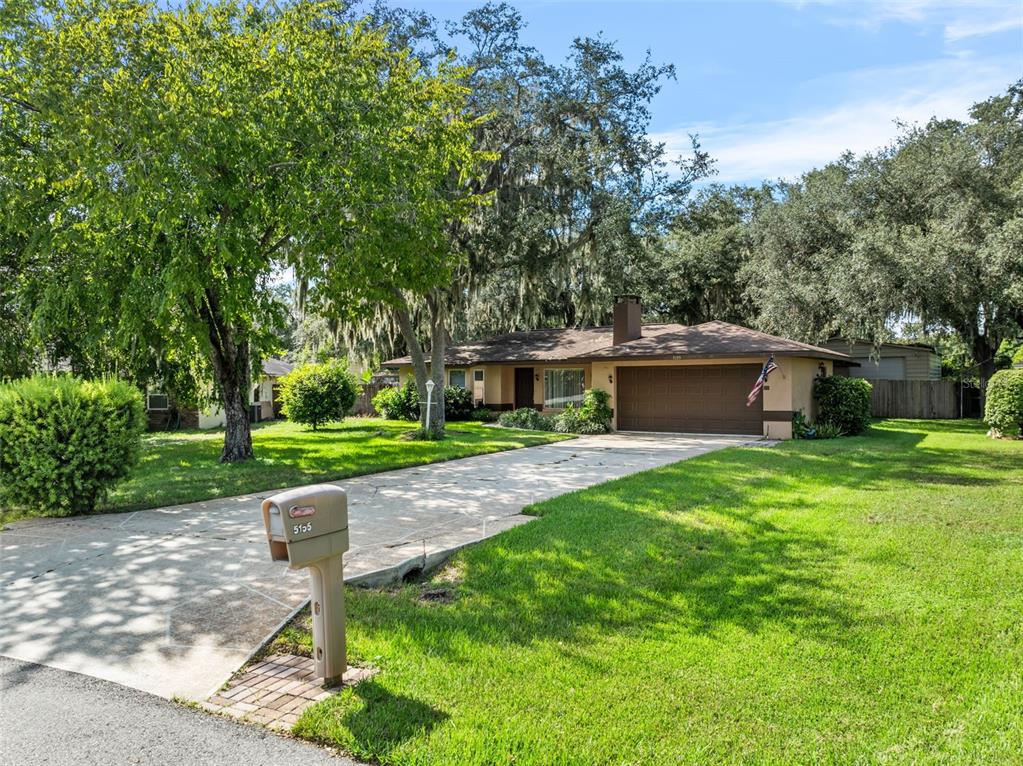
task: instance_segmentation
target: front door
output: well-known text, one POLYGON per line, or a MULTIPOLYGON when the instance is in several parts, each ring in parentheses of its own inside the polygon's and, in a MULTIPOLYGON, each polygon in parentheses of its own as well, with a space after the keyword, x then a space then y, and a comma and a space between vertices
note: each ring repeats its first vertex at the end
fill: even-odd
POLYGON ((534 373, 533 368, 515 368, 515 407, 516 409, 534 406, 534 373))

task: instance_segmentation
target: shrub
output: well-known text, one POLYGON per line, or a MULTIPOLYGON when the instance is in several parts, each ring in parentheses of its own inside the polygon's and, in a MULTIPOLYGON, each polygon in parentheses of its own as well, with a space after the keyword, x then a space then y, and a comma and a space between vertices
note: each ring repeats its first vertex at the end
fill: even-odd
POLYGON ((117 481, 127 475, 138 459, 145 422, 145 412, 140 391, 130 384, 114 380, 83 380, 69 376, 38 376, 0 385, 0 500, 5 506, 21 508, 43 515, 62 516, 92 511, 103 496, 117 481))
POLYGON ((444 392, 445 421, 465 421, 471 418, 473 411, 473 403, 472 392, 467 389, 459 387, 445 387, 444 392))
POLYGON ((809 438, 824 439, 837 438, 845 435, 843 430, 837 425, 831 422, 819 422, 811 431, 812 436, 809 438))
POLYGON ((418 421, 420 417, 420 407, 418 391, 415 382, 410 379, 402 386, 383 389, 375 395, 372 401, 375 410, 384 418, 394 420, 418 421))
POLYGON ((1003 436, 1010 437, 1020 436, 1023 429, 1023 369, 1007 369, 996 372, 989 380, 987 385, 984 418, 985 422, 1003 436))
POLYGON ((495 413, 489 409, 485 407, 474 409, 471 414, 471 420, 483 422, 492 422, 497 419, 495 413))
POLYGON ((606 392, 598 389, 590 389, 585 392, 582 404, 578 409, 570 402, 554 419, 554 430, 563 433, 572 433, 586 435, 605 433, 609 430, 612 412, 609 406, 610 395, 606 392))
POLYGON ((554 419, 549 416, 543 414, 532 408, 521 408, 513 411, 502 413, 498 420, 499 424, 506 427, 530 430, 549 431, 554 430, 554 419))
POLYGON ((610 399, 610 393, 600 389, 589 389, 585 391, 580 413, 583 419, 588 425, 589 430, 579 433, 599 433, 609 431, 613 412, 609 405, 610 399), (600 430, 592 430, 597 427, 600 430))
POLYGON ((815 435, 815 431, 807 420, 802 410, 793 413, 793 438, 798 439, 812 439, 815 435))
POLYGON ((347 370, 346 366, 336 361, 321 364, 306 364, 295 369, 281 378, 281 389, 282 411, 289 420, 312 426, 313 430, 326 423, 342 421, 352 408, 359 394, 360 388, 355 377, 347 370))
POLYGON ((578 433, 582 423, 583 419, 580 411, 576 409, 572 403, 568 403, 561 413, 554 417, 554 430, 561 433, 578 433))
POLYGON ((816 378, 814 389, 814 396, 818 404, 818 427, 824 423, 832 424, 844 433, 852 435, 860 433, 869 426, 871 414, 871 385, 867 380, 838 376, 816 378))

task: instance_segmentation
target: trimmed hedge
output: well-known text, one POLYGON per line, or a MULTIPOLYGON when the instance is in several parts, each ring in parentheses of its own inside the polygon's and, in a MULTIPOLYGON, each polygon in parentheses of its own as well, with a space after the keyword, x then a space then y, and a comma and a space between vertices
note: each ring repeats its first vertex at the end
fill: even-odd
POLYGON ((1023 369, 1007 369, 996 372, 989 380, 987 385, 984 418, 985 422, 1004 437, 1019 437, 1023 431, 1023 369))
POLYGON ((355 377, 340 362, 332 361, 322 364, 307 364, 297 368, 281 378, 280 387, 283 414, 291 421, 312 426, 313 430, 326 423, 341 422, 353 407, 361 389, 355 377))
MULTIPOLYGON (((377 413, 386 419, 411 421, 419 421, 421 406, 417 387, 414 380, 410 379, 402 386, 381 389, 373 398, 372 403, 377 413)), ((472 420, 473 410, 472 393, 467 389, 459 387, 444 387, 444 400, 445 420, 449 422, 472 420)))
POLYGON ((93 511, 106 492, 120 479, 126 476, 138 461, 145 424, 145 413, 141 391, 130 384, 115 380, 84 380, 70 376, 35 376, 0 385, 0 501, 5 507, 21 509, 42 516, 65 516, 93 511))
POLYGON ((828 424, 838 429, 843 435, 854 435, 860 433, 869 427, 871 415, 872 385, 863 379, 834 376, 815 379, 814 396, 818 404, 818 422, 828 424))

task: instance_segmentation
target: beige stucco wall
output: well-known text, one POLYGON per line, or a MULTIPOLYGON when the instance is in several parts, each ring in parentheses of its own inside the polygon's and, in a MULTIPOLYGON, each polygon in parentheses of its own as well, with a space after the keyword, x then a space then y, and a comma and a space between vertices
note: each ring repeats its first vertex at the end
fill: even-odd
MULTIPOLYGON (((768 412, 787 413, 775 420, 764 420, 764 435, 771 438, 788 439, 792 437, 791 413, 800 410, 812 421, 815 416, 815 404, 812 396, 813 380, 818 374, 821 360, 805 358, 776 357, 777 369, 771 374, 763 392, 763 411, 768 412)), ((635 367, 740 364, 764 364, 763 356, 706 359, 608 361, 610 362, 534 364, 534 404, 543 407, 544 369, 583 369, 585 374, 585 387, 604 390, 611 396, 610 404, 616 415, 612 426, 616 427, 617 409, 615 398, 617 368, 622 367, 635 367)), ((514 405, 514 372, 516 367, 530 366, 525 364, 485 365, 485 401, 488 406, 514 405)), ((412 375, 412 368, 408 366, 399 369, 399 379, 402 384, 412 375)), ((832 361, 823 361, 827 375, 833 374, 832 361)), ((466 368, 470 380, 474 368, 466 368)))

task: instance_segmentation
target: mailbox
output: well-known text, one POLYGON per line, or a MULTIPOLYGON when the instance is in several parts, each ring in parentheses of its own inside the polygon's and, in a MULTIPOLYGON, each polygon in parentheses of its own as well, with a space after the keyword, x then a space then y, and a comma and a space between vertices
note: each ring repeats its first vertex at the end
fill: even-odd
POLYGON ((310 576, 315 672, 329 685, 340 681, 346 669, 344 596, 342 554, 349 549, 347 499, 344 491, 334 485, 315 485, 276 494, 263 501, 262 512, 272 560, 287 561, 292 569, 309 568, 310 576))

